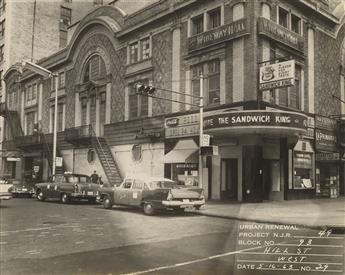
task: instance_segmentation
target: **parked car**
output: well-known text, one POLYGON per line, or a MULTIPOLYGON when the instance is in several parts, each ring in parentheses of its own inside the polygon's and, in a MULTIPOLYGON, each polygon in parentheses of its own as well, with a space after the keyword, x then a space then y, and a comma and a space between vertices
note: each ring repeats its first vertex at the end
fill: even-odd
POLYGON ((90 177, 82 174, 78 174, 66 173, 67 174, 56 175, 48 182, 39 183, 35 184, 35 192, 38 200, 43 201, 50 198, 57 199, 61 200, 62 203, 67 203, 72 200, 79 200, 86 199, 90 202, 96 202, 97 191, 100 184, 92 183, 90 177))
POLYGON ((8 200, 12 198, 12 194, 7 190, 12 186, 12 183, 5 177, 1 177, 0 180, 0 201, 3 200, 8 200))
POLYGON ((8 190, 12 195, 13 199, 15 197, 31 197, 35 194, 35 190, 34 185, 35 184, 27 182, 14 179, 12 181, 11 179, 12 185, 8 190))
POLYGON ((104 208, 108 209, 115 205, 126 205, 130 206, 141 207, 146 215, 150 215, 154 214, 156 210, 172 210, 182 212, 187 208, 194 208, 198 209, 205 204, 205 200, 202 188, 195 187, 187 188, 189 187, 179 185, 175 182, 169 179, 157 177, 147 177, 140 176, 136 177, 127 177, 119 186, 109 187, 102 187, 99 189, 98 200, 103 203, 104 208))

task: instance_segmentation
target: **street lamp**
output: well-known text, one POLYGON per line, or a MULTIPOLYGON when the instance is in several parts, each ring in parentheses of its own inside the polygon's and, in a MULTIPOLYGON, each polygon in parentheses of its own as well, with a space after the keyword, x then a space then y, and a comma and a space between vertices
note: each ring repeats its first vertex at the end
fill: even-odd
POLYGON ((51 77, 55 78, 54 82, 55 86, 55 97, 54 116, 54 120, 53 141, 53 160, 52 175, 54 175, 56 170, 56 157, 57 137, 57 113, 58 93, 58 88, 57 75, 52 73, 52 72, 34 63, 27 61, 23 61, 22 63, 22 67, 40 75, 46 78, 51 77))

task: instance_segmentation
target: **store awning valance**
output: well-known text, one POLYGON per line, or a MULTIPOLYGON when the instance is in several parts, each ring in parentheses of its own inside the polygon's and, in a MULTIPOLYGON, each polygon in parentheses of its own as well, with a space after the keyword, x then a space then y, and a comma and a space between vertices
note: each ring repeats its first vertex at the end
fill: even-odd
POLYGON ((189 139, 185 139, 187 140, 179 140, 174 148, 168 153, 163 157, 163 162, 166 163, 198 163, 198 147, 194 141, 195 140, 189 139))

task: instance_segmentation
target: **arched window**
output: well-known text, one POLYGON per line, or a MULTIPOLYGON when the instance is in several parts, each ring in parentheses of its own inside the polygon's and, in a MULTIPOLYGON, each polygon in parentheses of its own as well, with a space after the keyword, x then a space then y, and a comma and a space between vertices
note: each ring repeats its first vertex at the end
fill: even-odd
POLYGON ((83 84, 92 80, 96 80, 102 78, 106 76, 106 69, 105 64, 101 56, 97 55, 93 55, 87 62, 84 70, 83 79, 83 84))

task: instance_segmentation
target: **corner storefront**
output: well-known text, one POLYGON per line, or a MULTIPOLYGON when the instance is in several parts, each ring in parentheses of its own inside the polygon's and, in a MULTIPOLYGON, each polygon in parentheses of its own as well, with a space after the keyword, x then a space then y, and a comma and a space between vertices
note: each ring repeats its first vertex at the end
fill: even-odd
POLYGON ((217 199, 222 198, 222 192, 228 191, 229 197, 241 201, 247 201, 282 200, 287 199, 287 193, 289 178, 289 170, 291 166, 289 159, 289 149, 294 148, 299 136, 307 133, 307 117, 300 113, 277 110, 245 110, 228 112, 223 110, 219 110, 218 114, 205 116, 204 121, 204 131, 214 137, 214 141, 219 147, 219 156, 212 157, 212 191, 212 198, 217 199))

